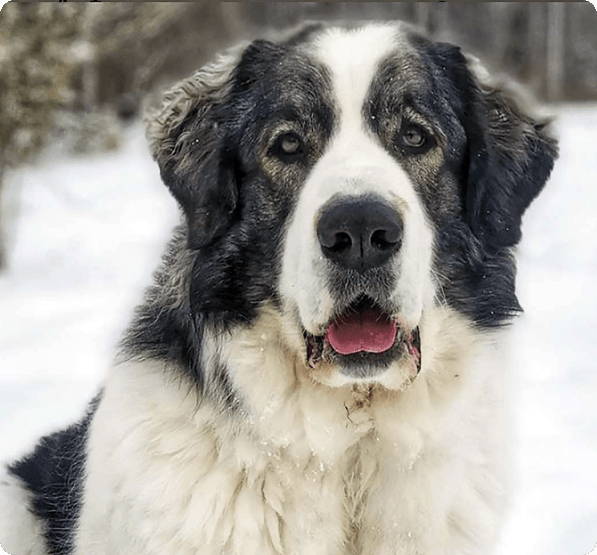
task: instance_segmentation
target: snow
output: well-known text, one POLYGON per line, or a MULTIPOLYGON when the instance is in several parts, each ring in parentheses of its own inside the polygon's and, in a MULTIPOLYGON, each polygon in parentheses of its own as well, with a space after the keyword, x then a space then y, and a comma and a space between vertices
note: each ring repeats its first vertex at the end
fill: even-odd
POLYGON ((517 396, 517 449, 518 485, 516 503, 499 555, 584 555, 591 552, 597 544, 597 376, 597 153, 597 106, 569 106, 561 108, 557 127, 560 140, 560 157, 545 191, 530 208, 524 219, 524 238, 519 249, 518 293, 526 315, 516 324, 518 389, 517 396))
POLYGON ((0 275, 0 428, 2 435, 0 460, 27 449, 40 432, 50 431, 78 417, 96 390, 115 350, 118 340, 159 261, 162 249, 179 217, 176 204, 160 181, 158 169, 149 156, 141 127, 128 129, 123 150, 109 154, 65 159, 48 155, 38 164, 10 176, 7 184, 9 211, 19 213, 10 235, 13 245, 8 272, 0 275))
MULTIPOLYGON (((149 158, 140 126, 128 129, 123 148, 111 154, 72 158, 48 154, 40 163, 8 175, 10 211, 19 210, 12 229, 12 247, 9 271, 0 276, 0 460, 10 460, 26 451, 40 434, 47 433, 78 418, 100 384, 120 336, 153 271, 178 215, 177 207, 161 183, 157 168, 149 158)), ((562 154, 546 190, 525 216, 523 241, 520 247, 518 288, 525 315, 515 324, 517 373, 516 451, 517 479, 516 501, 498 555, 587 555, 597 542, 597 243, 597 106, 561 106, 558 124, 562 154)))

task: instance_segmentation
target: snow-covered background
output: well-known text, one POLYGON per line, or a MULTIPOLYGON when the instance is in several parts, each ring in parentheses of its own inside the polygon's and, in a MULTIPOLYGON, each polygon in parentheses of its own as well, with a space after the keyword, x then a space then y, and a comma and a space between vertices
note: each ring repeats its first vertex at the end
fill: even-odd
MULTIPOLYGON (((9 271, 0 275, 0 460, 9 460, 26 451, 40 434, 47 433, 78 418, 99 385, 119 337, 156 264, 178 215, 176 205, 160 182, 157 167, 150 161, 140 126, 128 129, 123 148, 114 153, 70 159, 48 154, 37 164, 9 175, 7 203, 15 219, 11 228, 12 246, 9 271)), ((597 545, 597 106, 560 106, 561 157, 545 192, 526 214, 519 260, 519 296, 526 312, 516 325, 517 389, 517 500, 498 555, 586 555, 597 545)))

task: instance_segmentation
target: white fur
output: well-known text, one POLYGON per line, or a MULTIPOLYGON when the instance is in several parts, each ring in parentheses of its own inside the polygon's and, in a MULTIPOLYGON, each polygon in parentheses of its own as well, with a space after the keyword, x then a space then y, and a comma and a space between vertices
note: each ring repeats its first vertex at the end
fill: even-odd
POLYGON ((113 368, 91 432, 88 473, 76 555, 221 555, 283 554, 336 555, 491 554, 507 497, 504 485, 508 469, 503 458, 506 429, 502 393, 508 378, 503 353, 497 349, 502 338, 480 335, 450 310, 437 309, 428 315, 425 340, 428 356, 419 378, 404 392, 392 392, 378 385, 331 388, 310 380, 308 368, 289 350, 289 343, 275 311, 266 307, 255 326, 211 339, 228 366, 236 387, 244 393, 245 413, 221 416, 206 403, 201 406, 189 385, 168 379, 166 369, 157 364, 134 364, 113 368))
POLYGON ((30 510, 31 505, 29 493, 23 488, 18 479, 3 472, 0 476, 0 544, 4 550, 11 555, 48 555, 45 548, 41 523, 35 518, 30 510))
POLYGON ((337 104, 341 109, 342 127, 362 128, 362 111, 363 103, 380 61, 388 57, 400 44, 399 26, 392 24, 374 24, 349 31, 337 28, 331 29, 316 39, 311 53, 331 71, 337 104))
POLYGON ((342 129, 313 169, 301 192, 296 209, 288 229, 283 260, 281 291, 285 298, 296 302, 303 327, 315 335, 320 335, 332 314, 330 295, 327 289, 327 262, 322 255, 316 228, 317 216, 322 206, 336 195, 355 196, 374 193, 382 197, 400 213, 404 221, 404 235, 400 254, 396 259, 398 282, 393 300, 402 309, 399 315, 411 329, 419 323, 424 303, 430 305, 434 297, 431 277, 431 260, 433 235, 413 186, 406 172, 388 153, 362 130, 342 129))
MULTIPOLYGON (((207 329, 201 351, 209 392, 210 376, 224 366, 241 401, 236 411, 222 411, 199 397, 180 369, 153 362, 123 364, 112 369, 90 431, 82 512, 76 537, 76 555, 492 555, 508 499, 508 355, 504 331, 480 332, 454 311, 435 303, 431 267, 433 232, 407 174, 378 143, 361 122, 361 107, 380 60, 401 44, 396 27, 376 26, 360 31, 327 33, 317 42, 312 52, 330 68, 340 116, 340 127, 303 187, 285 240, 281 284, 285 313, 265 304, 254 324, 220 333, 207 329), (297 325, 296 315, 307 330, 318 334, 330 316, 331 306, 315 230, 317 210, 336 194, 357 195, 375 192, 401 212, 405 225, 403 247, 395 262, 399 278, 394 299, 406 324, 421 328, 422 368, 414 382, 403 367, 390 370, 375 383, 350 383, 329 365, 321 363, 316 373, 305 364, 303 339, 297 325)), ((33 550, 37 540, 30 540, 12 555, 44 555, 33 550)), ((14 484, 7 486, 20 497, 24 493, 14 484)))
MULTIPOLYGON (((418 326, 424 308, 433 305, 434 289, 431 274, 433 233, 408 174, 366 127, 362 114, 367 95, 379 64, 401 45, 397 26, 375 25, 354 31, 332 30, 316 41, 313 53, 331 72, 337 111, 340 115, 339 129, 324 153, 311 172, 301 191, 296 209, 288 229, 285 243, 280 288, 289 318, 295 318, 297 313, 303 328, 314 335, 322 335, 333 314, 332 300, 327 286, 328 262, 323 256, 317 235, 317 223, 322 207, 336 196, 353 197, 370 194, 381 197, 401 214, 404 222, 404 235, 401 250, 394 262, 398 283, 391 300, 401 311, 393 316, 400 319, 409 330, 418 326)), ((410 370, 403 363, 380 379, 387 387, 400 388, 410 379, 410 370)), ((323 365, 317 372, 325 383, 340 385, 348 383, 349 379, 323 365)))

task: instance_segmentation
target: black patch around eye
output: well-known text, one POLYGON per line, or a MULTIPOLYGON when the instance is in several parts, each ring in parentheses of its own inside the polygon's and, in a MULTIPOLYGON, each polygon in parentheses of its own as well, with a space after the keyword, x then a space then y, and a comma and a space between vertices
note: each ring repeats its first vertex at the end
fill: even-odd
POLYGON ((287 132, 289 133, 284 133, 277 137, 268 152, 269 155, 277 158, 285 163, 290 163, 298 161, 304 157, 305 151, 305 147, 303 142, 299 135, 293 132, 287 132))
POLYGON ((434 145, 434 139, 427 131, 420 126, 412 123, 405 122, 399 132, 395 145, 396 148, 405 154, 421 154, 428 151, 434 145))

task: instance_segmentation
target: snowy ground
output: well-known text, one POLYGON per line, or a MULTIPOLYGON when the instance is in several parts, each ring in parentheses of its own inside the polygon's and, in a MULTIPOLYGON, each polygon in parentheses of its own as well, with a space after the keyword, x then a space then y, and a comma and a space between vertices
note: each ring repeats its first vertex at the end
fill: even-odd
MULTIPOLYGON (((36 437, 76 419, 99 385, 115 345, 160 256, 160 252, 178 216, 176 206, 160 183, 157 168, 150 162, 140 128, 132 128, 123 149, 113 154, 65 160, 50 157, 11 176, 9 202, 18 208, 9 272, 0 276, 0 459, 11 459, 28 448, 36 437)), ((597 107, 564 107, 560 119, 561 157, 547 190, 525 217, 525 237, 520 249, 518 292, 526 313, 516 326, 518 391, 517 446, 518 485, 516 506, 499 555, 586 555, 597 544, 597 143, 597 107)))

